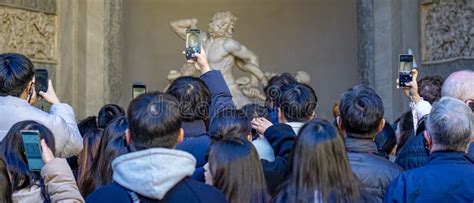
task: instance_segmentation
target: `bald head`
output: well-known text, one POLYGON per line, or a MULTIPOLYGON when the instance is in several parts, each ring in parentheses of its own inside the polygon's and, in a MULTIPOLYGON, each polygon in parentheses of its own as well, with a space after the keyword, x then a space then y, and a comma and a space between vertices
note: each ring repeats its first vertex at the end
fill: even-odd
POLYGON ((458 71, 451 74, 445 81, 442 87, 441 95, 444 97, 444 96, 448 96, 456 98, 460 100, 465 101, 470 99, 474 99, 474 72, 469 70, 461 70, 463 71, 458 71))

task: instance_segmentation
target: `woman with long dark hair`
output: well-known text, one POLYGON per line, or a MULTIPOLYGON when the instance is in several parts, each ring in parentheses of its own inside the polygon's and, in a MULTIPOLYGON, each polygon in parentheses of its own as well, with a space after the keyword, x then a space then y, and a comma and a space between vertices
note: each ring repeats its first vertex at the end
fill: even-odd
POLYGON ((230 203, 238 203, 242 202, 253 203, 258 203, 267 202, 270 200, 261 164, 254 146, 248 140, 234 137, 229 137, 215 143, 211 146, 209 155, 208 164, 205 165, 205 171, 206 183, 214 186, 222 191, 230 203))
POLYGON ((309 122, 303 126, 299 133, 291 159, 291 167, 289 176, 287 180, 282 186, 272 201, 276 202, 356 202, 360 200, 361 194, 358 179, 353 173, 349 164, 343 140, 334 126, 326 121, 316 119, 309 122))
POLYGON ((111 164, 114 159, 120 155, 127 153, 127 146, 125 136, 125 132, 128 127, 128 123, 126 117, 121 116, 116 118, 110 122, 108 126, 106 127, 99 144, 97 152, 98 155, 91 165, 95 167, 92 167, 89 173, 85 174, 82 182, 80 182, 80 190, 84 197, 91 193, 97 188, 101 186, 106 185, 112 182, 112 177, 113 173, 112 169, 111 164))
MULTIPOLYGON (((84 201, 78 190, 74 177, 65 159, 54 158, 55 146, 54 138, 50 130, 45 126, 34 121, 22 121, 12 126, 0 145, 0 151, 4 156, 4 160, 11 187, 0 187, 0 194, 10 193, 12 202, 38 202, 47 201, 55 202, 61 200, 73 200, 79 202, 84 201), (33 172, 29 170, 28 163, 21 133, 22 130, 34 130, 39 132, 39 135, 42 152, 41 156, 44 163, 41 173, 37 172, 33 172)), ((2 182, 2 184, 7 184, 7 182, 2 182)))
POLYGON ((93 165, 92 164, 97 157, 98 153, 99 144, 103 134, 103 129, 97 128, 89 131, 84 135, 83 140, 83 149, 79 155, 78 158, 78 173, 77 175, 78 183, 82 183, 84 178, 86 174, 90 173, 90 169, 91 169, 93 165))
POLYGON ((5 203, 9 203, 13 201, 11 199, 12 195, 11 184, 10 178, 8 173, 8 169, 6 164, 5 157, 0 152, 0 182, 2 185, 1 189, 0 190, 0 198, 1 202, 5 203))

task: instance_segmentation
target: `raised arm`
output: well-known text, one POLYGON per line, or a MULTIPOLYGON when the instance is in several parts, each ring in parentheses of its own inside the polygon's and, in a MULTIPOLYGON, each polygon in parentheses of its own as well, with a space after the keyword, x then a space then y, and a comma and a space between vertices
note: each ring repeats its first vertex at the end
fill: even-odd
POLYGON ((198 23, 197 19, 191 18, 193 19, 183 19, 177 20, 170 22, 170 25, 173 31, 180 37, 185 40, 186 36, 186 30, 190 28, 197 28, 197 23, 198 23))
POLYGON ((227 39, 224 43, 224 49, 235 57, 236 59, 237 66, 242 70, 249 73, 254 77, 264 83, 267 81, 263 72, 259 67, 260 67, 259 63, 258 58, 254 53, 241 44, 235 40, 231 39, 227 39))

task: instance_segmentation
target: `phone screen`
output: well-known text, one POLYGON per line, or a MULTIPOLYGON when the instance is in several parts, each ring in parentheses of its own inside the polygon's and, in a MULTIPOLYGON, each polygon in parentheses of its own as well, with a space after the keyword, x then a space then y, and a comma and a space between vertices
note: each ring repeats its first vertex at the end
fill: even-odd
POLYGON ((399 58, 399 85, 402 87, 406 87, 406 84, 412 81, 412 77, 411 72, 413 68, 413 55, 400 55, 399 58))
POLYGON ((134 99, 140 95, 146 93, 146 85, 142 84, 134 84, 132 88, 132 92, 133 98, 134 99))
POLYGON ((42 92, 46 92, 48 88, 48 71, 45 69, 36 69, 35 72, 35 88, 37 92, 44 91, 42 92))
POLYGON ((39 135, 39 131, 22 130, 21 133, 23 141, 25 152, 27 158, 28 166, 30 171, 41 171, 41 170, 44 165, 44 163, 41 156, 41 149, 39 135))
POLYGON ((201 53, 201 51, 200 30, 196 29, 188 29, 186 32, 186 59, 189 60, 193 58, 192 55, 195 53, 201 53))

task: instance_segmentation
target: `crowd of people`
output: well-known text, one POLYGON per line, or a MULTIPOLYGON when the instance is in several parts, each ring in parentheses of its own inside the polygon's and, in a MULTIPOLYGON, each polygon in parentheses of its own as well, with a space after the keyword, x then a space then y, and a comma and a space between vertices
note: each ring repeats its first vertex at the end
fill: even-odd
POLYGON ((113 103, 102 107, 98 114, 84 119, 77 124, 73 108, 58 98, 50 80, 47 92, 35 91, 35 68, 28 58, 19 54, 0 54, 0 182, 0 202, 232 202, 236 203, 297 202, 474 202, 474 149, 470 143, 474 141, 474 72, 467 70, 455 72, 445 79, 438 76, 428 76, 418 81, 418 70, 412 70, 413 80, 401 89, 407 97, 411 108, 392 124, 384 118, 384 103, 374 90, 367 86, 357 85, 344 92, 333 108, 334 120, 328 121, 317 117, 318 97, 313 87, 297 82, 293 76, 287 73, 272 77, 264 89, 267 98, 264 104, 249 104, 239 109, 234 105, 231 94, 221 73, 210 68, 204 50, 190 61, 200 73, 200 77, 181 77, 173 81, 166 91, 145 93, 132 100, 126 109, 113 103), (42 161, 44 165, 40 171, 31 171, 22 136, 23 130, 36 130, 39 134, 42 161), (40 99, 52 104, 49 113, 33 106, 40 99))

